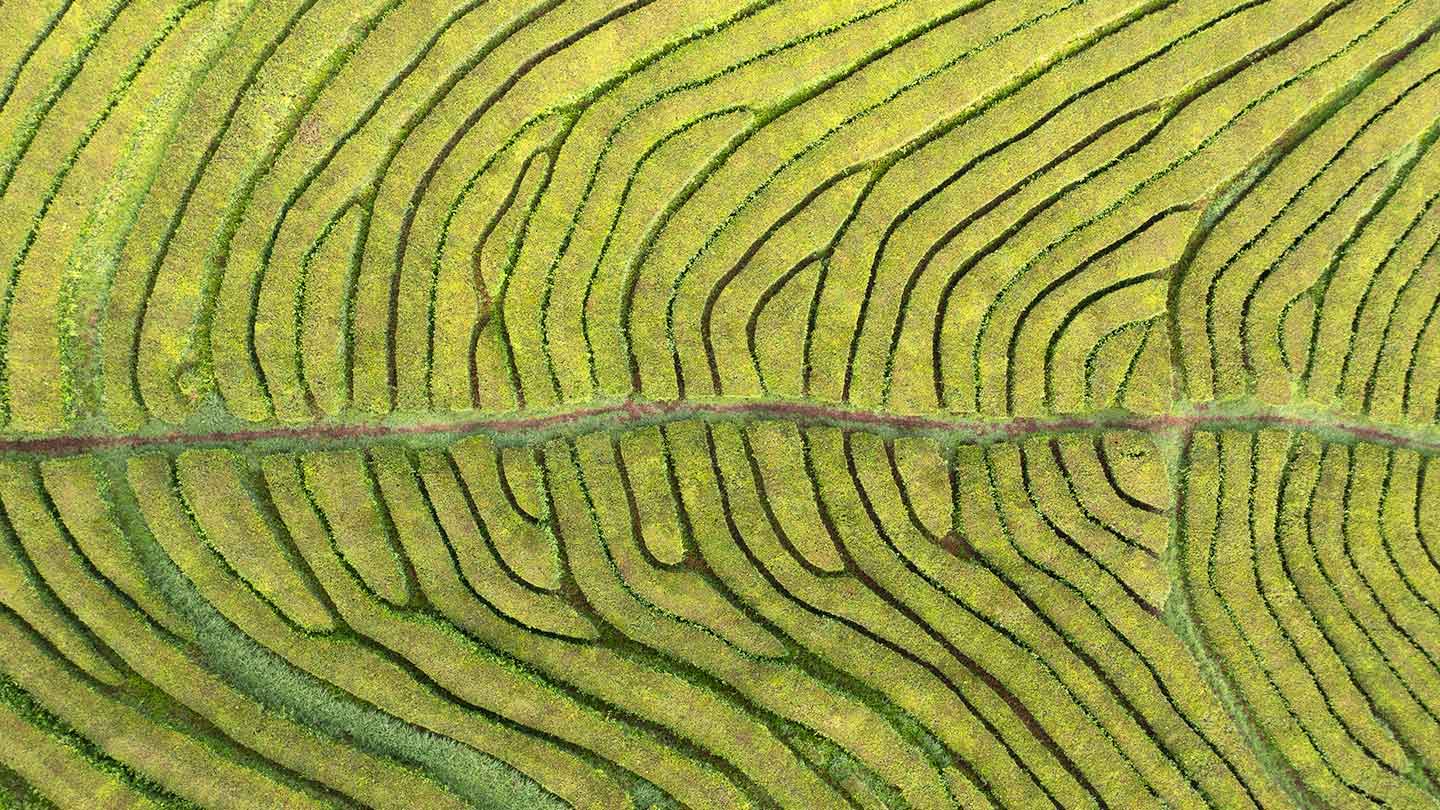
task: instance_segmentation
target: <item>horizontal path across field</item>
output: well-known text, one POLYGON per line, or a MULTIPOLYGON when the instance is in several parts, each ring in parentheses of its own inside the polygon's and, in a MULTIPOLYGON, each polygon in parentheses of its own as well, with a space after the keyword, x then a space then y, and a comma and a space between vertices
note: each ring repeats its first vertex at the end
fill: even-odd
POLYGON ((960 443, 988 443, 1039 434, 1126 430, 1155 434, 1180 433, 1195 429, 1250 429, 1273 428, 1315 432, 1332 441, 1369 443, 1427 453, 1440 451, 1440 426, 1391 424, 1356 416, 1339 416, 1308 409, 1270 405, 1247 399, 1220 403, 1204 403, 1163 414, 1141 414, 1117 409, 1092 413, 1000 418, 968 418, 937 414, 898 414, 803 400, 717 399, 710 400, 626 401, 539 412, 518 412, 481 416, 459 413, 408 421, 320 421, 302 426, 180 430, 165 429, 128 433, 80 433, 62 436, 6 436, 0 439, 0 455, 55 456, 106 450, 178 449, 191 447, 261 445, 318 445, 395 440, 424 443, 479 434, 489 435, 506 444, 537 443, 556 437, 691 419, 718 421, 782 419, 801 425, 830 425, 842 428, 903 435, 925 435, 960 443))

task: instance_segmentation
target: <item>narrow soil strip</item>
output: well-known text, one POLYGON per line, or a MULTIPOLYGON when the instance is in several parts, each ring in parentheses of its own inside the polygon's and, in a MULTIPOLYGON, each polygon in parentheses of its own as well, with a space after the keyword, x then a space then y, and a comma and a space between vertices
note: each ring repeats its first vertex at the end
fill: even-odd
POLYGON ((325 421, 301 426, 273 426, 212 430, 165 430, 152 432, 14 436, 0 438, 0 454, 54 456, 109 450, 162 450, 198 446, 294 443, 304 445, 430 437, 440 438, 487 434, 512 443, 543 440, 555 436, 696 418, 714 420, 783 419, 802 424, 822 424, 887 433, 932 435, 954 442, 995 442, 1036 434, 1126 429, 1159 435, 1195 429, 1243 429, 1274 428, 1317 432, 1339 441, 1357 441, 1427 452, 1440 452, 1440 426, 1392 424, 1246 401, 1196 407, 1170 414, 1141 414, 1119 411, 1037 417, 1026 416, 994 419, 957 417, 940 414, 901 414, 855 409, 838 404, 791 400, 732 399, 728 400, 626 401, 539 413, 519 412, 481 416, 471 413, 411 422, 386 421, 364 422, 325 421))

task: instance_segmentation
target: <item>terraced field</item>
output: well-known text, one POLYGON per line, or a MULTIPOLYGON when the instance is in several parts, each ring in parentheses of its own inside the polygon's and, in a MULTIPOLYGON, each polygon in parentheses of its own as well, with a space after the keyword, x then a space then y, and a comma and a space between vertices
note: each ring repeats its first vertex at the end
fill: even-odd
POLYGON ((828 809, 1440 808, 1440 9, 1433 0, 0 0, 0 808, 828 809))

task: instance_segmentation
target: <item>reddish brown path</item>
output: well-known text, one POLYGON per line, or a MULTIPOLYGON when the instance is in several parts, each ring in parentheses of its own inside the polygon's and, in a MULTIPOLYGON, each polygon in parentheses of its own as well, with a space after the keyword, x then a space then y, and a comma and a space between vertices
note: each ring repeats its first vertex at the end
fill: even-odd
POLYGON ((1395 425, 1351 417, 1243 402, 1199 406, 1169 414, 1148 415, 1115 411, 1041 417, 971 418, 932 414, 900 414, 856 409, 837 404, 800 401, 746 399, 701 401, 619 402, 545 412, 484 415, 460 414, 408 422, 392 421, 358 422, 328 421, 296 426, 269 426, 215 430, 162 430, 131 433, 102 433, 0 437, 0 454, 54 456, 112 450, 177 449, 190 446, 249 445, 319 445, 370 440, 449 439, 480 433, 513 442, 536 441, 555 436, 693 418, 720 421, 756 419, 787 419, 802 424, 824 424, 894 433, 937 435, 957 441, 991 442, 1033 434, 1115 430, 1133 430, 1151 433, 1179 433, 1194 429, 1233 427, 1243 429, 1266 427, 1320 432, 1338 440, 1362 441, 1428 452, 1440 451, 1440 429, 1435 426, 1395 425))

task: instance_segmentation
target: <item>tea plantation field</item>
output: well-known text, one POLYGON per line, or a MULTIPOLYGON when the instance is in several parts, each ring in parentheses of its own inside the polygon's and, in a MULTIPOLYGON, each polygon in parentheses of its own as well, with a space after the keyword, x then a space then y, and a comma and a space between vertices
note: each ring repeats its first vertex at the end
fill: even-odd
POLYGON ((0 0, 0 810, 254 808, 430 810, 942 810, 1341 810, 1440 807, 1440 0, 0 0))

